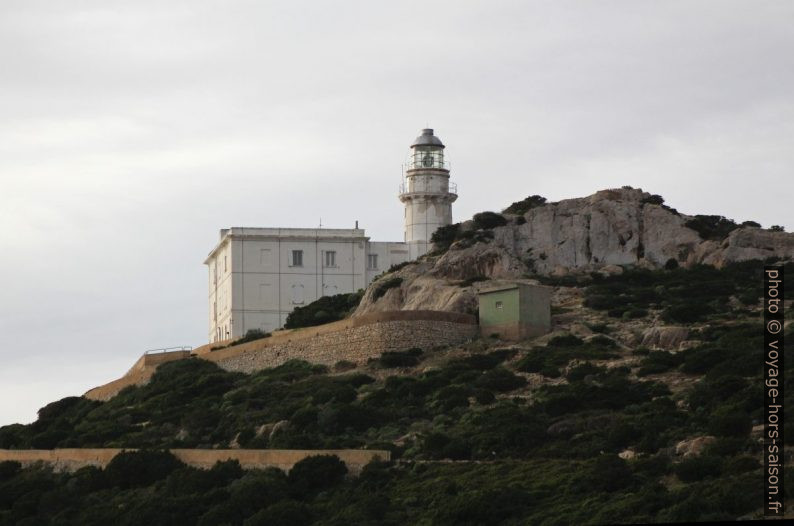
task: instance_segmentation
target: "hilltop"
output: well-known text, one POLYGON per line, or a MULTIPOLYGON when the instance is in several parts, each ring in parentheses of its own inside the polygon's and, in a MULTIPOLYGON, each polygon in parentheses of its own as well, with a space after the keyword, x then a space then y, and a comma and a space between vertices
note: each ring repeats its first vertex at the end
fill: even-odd
POLYGON ((391 450, 393 462, 369 465, 358 478, 344 478, 343 468, 331 461, 302 465, 293 476, 274 470, 244 472, 232 464, 221 464, 203 473, 159 453, 132 454, 102 470, 89 467, 72 474, 0 463, 0 524, 36 518, 60 523, 89 524, 143 520, 150 523, 245 524, 596 524, 625 522, 733 520, 760 513, 761 332, 760 307, 763 262, 778 262, 792 273, 792 235, 719 219, 677 215, 652 196, 630 188, 550 205, 535 197, 516 203, 500 214, 486 213, 439 233, 436 252, 380 276, 364 294, 354 316, 381 310, 433 308, 469 313, 477 288, 502 279, 526 278, 553 287, 553 332, 541 338, 513 343, 484 337, 465 344, 390 352, 362 364, 341 361, 329 367, 297 361, 247 374, 227 371, 196 357, 159 365, 147 384, 127 387, 105 403, 74 396, 43 407, 35 424, 0 427, 0 448, 109 447, 152 448, 359 448, 391 450), (547 216, 571 236, 589 212, 590 258, 578 259, 581 245, 545 239, 539 227, 547 216), (667 242, 651 242, 652 221, 622 228, 617 210, 635 210, 630 217, 667 217, 678 233, 665 228, 667 242), (608 219, 603 228, 606 251, 598 250, 597 212, 608 219), (154 466, 131 485, 118 473, 154 466))
POLYGON ((752 220, 739 223, 721 216, 685 215, 666 205, 662 197, 629 187, 599 191, 590 196, 549 203, 541 196, 532 196, 512 204, 500 213, 486 212, 475 215, 473 219, 441 228, 434 234, 435 250, 413 263, 404 265, 389 276, 400 280, 400 286, 380 296, 378 287, 370 287, 355 315, 388 310, 441 310, 472 312, 476 311, 476 291, 483 286, 491 286, 486 280, 497 280, 586 274, 595 271, 609 273, 620 272, 622 266, 656 269, 672 266, 689 268, 701 264, 722 267, 730 263, 776 257, 783 261, 794 260, 794 234, 784 232, 778 225, 765 230, 752 220))

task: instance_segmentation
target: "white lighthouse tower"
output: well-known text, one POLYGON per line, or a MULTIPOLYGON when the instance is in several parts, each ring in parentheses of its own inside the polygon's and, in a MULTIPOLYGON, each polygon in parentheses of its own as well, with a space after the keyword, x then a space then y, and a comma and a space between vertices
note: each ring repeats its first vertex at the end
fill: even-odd
POLYGON ((405 204, 405 241, 408 245, 409 259, 413 260, 428 252, 431 245, 430 240, 432 235, 438 228, 452 223, 451 205, 457 198, 457 189, 454 183, 450 183, 450 172, 448 163, 444 159, 444 145, 439 138, 434 135, 433 129, 424 129, 411 146, 411 151, 407 165, 404 167, 403 182, 400 188, 399 199, 405 204))

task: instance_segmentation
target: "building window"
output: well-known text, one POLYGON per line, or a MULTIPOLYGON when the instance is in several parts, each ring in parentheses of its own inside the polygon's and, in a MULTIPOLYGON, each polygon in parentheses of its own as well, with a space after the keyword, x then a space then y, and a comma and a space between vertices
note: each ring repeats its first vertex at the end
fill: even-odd
POLYGON ((228 272, 227 256, 225 254, 224 257, 224 272, 228 272))
POLYGON ((336 253, 335 251, 326 251, 325 254, 325 267, 335 267, 336 265, 335 259, 336 253))
POLYGON ((373 269, 373 270, 378 268, 378 258, 377 254, 369 254, 368 257, 368 269, 373 269))
POLYGON ((292 250, 292 259, 291 266, 302 267, 303 265, 303 251, 301 250, 292 250))
POLYGON ((503 302, 501 301, 496 301, 495 304, 496 309, 503 309, 503 302))

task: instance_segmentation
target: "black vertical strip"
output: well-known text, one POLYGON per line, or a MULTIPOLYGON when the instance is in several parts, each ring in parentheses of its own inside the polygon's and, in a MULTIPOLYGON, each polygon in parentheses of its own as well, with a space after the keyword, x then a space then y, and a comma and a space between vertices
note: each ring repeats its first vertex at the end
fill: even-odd
POLYGON ((782 266, 765 266, 764 271, 764 439, 764 467, 765 493, 764 514, 768 517, 784 517, 784 512, 784 439, 783 433, 784 425, 784 362, 784 272, 782 266))

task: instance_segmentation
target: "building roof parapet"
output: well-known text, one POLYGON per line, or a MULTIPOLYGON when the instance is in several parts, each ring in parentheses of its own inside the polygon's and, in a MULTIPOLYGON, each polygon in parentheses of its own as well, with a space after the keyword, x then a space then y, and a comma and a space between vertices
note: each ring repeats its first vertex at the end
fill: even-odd
POLYGON ((364 229, 298 228, 269 228, 247 227, 233 227, 220 230, 220 239, 218 243, 208 255, 203 264, 207 264, 213 255, 229 241, 233 239, 266 239, 299 240, 309 241, 314 240, 334 240, 369 241, 364 229))

